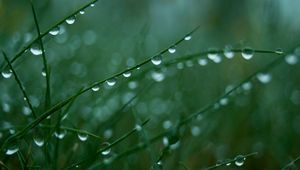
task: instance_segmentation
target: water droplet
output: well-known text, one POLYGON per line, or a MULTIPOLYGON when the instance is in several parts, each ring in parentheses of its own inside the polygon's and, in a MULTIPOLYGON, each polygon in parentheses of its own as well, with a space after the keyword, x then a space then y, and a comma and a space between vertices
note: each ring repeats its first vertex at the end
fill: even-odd
POLYGON ((157 56, 152 57, 151 62, 155 65, 160 65, 162 62, 162 56, 161 55, 157 55, 157 56))
POLYGON ((61 131, 57 131, 54 133, 55 137, 57 137, 59 139, 63 139, 65 136, 67 132, 64 130, 59 130, 61 131))
POLYGON ((176 52, 176 48, 177 47, 173 46, 169 48, 168 51, 168 52, 172 54, 176 52))
POLYGON ((86 13, 84 12, 86 11, 82 10, 78 12, 82 15, 86 13))
POLYGON ((137 131, 141 131, 142 130, 142 126, 138 124, 137 125, 136 123, 135 128, 137 131))
POLYGON ((220 100, 220 104, 224 106, 228 104, 228 98, 223 98, 220 100))
POLYGON ((249 47, 245 47, 242 51, 242 57, 247 60, 249 60, 253 57, 254 53, 254 50, 253 49, 249 47))
POLYGON ((114 86, 116 83, 117 79, 115 78, 110 78, 112 79, 108 79, 106 82, 108 86, 114 86))
POLYGON ((234 160, 235 160, 235 165, 238 166, 242 166, 244 163, 246 159, 243 155, 240 155, 236 156, 234 160))
POLYGON ((41 73, 43 77, 46 77, 46 72, 45 68, 43 68, 41 73))
POLYGON ((192 60, 187 60, 185 63, 187 67, 193 67, 194 64, 192 60))
POLYGON ((206 64, 208 63, 207 59, 200 59, 202 58, 198 59, 198 64, 202 66, 208 65, 206 64))
POLYGON ((99 85, 96 85, 92 87, 92 91, 94 91, 95 92, 100 90, 100 89, 99 85))
POLYGON ((234 52, 232 51, 232 47, 230 46, 226 46, 224 49, 224 56, 229 59, 232 59, 234 56, 234 52))
POLYGON ((37 137, 33 139, 35 144, 39 147, 42 147, 44 144, 44 139, 39 137, 37 137))
POLYGON ((11 145, 13 146, 9 146, 7 149, 5 154, 8 155, 12 155, 19 151, 19 148, 15 145, 11 145))
POLYGON ((61 27, 58 26, 54 27, 51 31, 50 29, 49 34, 54 35, 54 36, 59 34, 60 30, 60 28, 61 27))
POLYGON ((168 129, 172 127, 173 124, 172 123, 170 120, 167 120, 163 122, 163 127, 164 129, 168 129))
POLYGON ((278 54, 283 54, 284 53, 282 49, 280 48, 279 48, 275 50, 275 53, 278 54))
POLYGON ((113 134, 113 130, 112 129, 108 129, 104 131, 103 136, 107 139, 111 138, 113 134))
POLYGON ((285 59, 286 63, 292 65, 293 65, 297 64, 298 60, 298 57, 294 54, 290 54, 286 56, 285 59))
POLYGON ((271 74, 265 73, 259 73, 258 75, 257 73, 257 78, 261 83, 265 84, 270 82, 272 78, 271 74))
MULTIPOLYGON (((101 152, 102 155, 106 155, 110 154, 111 150, 111 148, 109 148, 101 152)), ((102 144, 102 148, 106 148, 110 146, 110 143, 106 142, 105 142, 102 144)))
POLYGON ((165 79, 165 75, 163 73, 155 71, 153 71, 152 73, 151 71, 151 76, 154 81, 159 82, 163 81, 165 79))
POLYGON ((79 140, 84 141, 86 141, 88 139, 88 135, 85 133, 78 133, 78 136, 79 140))
POLYGON ((7 79, 11 77, 12 75, 12 70, 9 70, 1 72, 2 76, 2 77, 7 79))
POLYGON ((94 7, 96 5, 93 3, 89 5, 92 7, 94 7))
POLYGON ((242 84, 242 89, 247 91, 248 89, 249 91, 252 87, 252 86, 251 82, 246 82, 242 84))
POLYGON ((31 109, 29 107, 25 106, 22 108, 23 115, 24 114, 26 116, 27 116, 31 114, 31 109))
POLYGON ((9 133, 13 135, 14 134, 16 133, 16 130, 14 129, 9 129, 9 133))
POLYGON ((167 137, 163 137, 163 144, 164 146, 168 146, 169 145, 169 141, 167 137))
POLYGON ((124 77, 127 78, 131 76, 131 71, 129 69, 127 72, 126 70, 123 74, 124 77))
POLYGON ((66 23, 70 25, 75 23, 76 17, 74 16, 69 17, 71 18, 66 19, 66 23))
POLYGON ((218 53, 218 49, 214 48, 210 48, 208 51, 208 54, 207 55, 210 60, 214 60, 219 54, 218 53))
POLYGON ((184 64, 180 62, 178 63, 177 63, 176 67, 177 65, 177 69, 183 69, 184 68, 184 64))
POLYGON ((191 134, 194 136, 199 136, 201 132, 201 129, 197 126, 193 126, 191 129, 191 134))
POLYGON ((227 165, 225 166, 230 166, 231 164, 231 162, 229 162, 225 164, 227 165))
POLYGON ((31 53, 34 55, 41 55, 42 54, 42 50, 40 49, 40 45, 36 43, 32 45, 30 49, 31 53))
POLYGON ((192 36, 191 35, 188 35, 183 39, 187 41, 191 40, 192 36))

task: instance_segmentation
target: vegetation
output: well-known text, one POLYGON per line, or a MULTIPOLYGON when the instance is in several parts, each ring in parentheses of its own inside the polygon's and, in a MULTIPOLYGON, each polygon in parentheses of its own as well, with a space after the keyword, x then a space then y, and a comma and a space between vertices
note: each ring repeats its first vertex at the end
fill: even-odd
POLYGON ((300 152, 299 140, 300 128, 299 106, 300 102, 299 62, 300 50, 298 36, 300 35, 299 28, 297 2, 267 1, 190 1, 108 1, 88 0, 38 1, 0 1, 0 37, 1 63, 0 94, 0 169, 192 169, 297 169, 300 152))

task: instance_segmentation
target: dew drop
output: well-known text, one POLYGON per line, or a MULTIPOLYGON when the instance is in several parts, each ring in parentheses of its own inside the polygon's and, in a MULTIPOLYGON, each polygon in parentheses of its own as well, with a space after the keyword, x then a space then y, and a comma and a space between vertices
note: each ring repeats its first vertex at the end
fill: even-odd
POLYGON ((89 5, 92 7, 94 7, 96 5, 93 3, 89 5))
POLYGON ((208 50, 208 54, 207 55, 210 60, 215 60, 215 58, 217 58, 219 54, 218 55, 218 50, 215 48, 211 48, 208 50))
POLYGON ((51 31, 50 29, 49 34, 54 35, 54 36, 59 34, 60 30, 60 28, 61 27, 58 26, 54 27, 51 31))
POLYGON ((298 60, 298 57, 294 54, 290 54, 286 56, 285 59, 286 63, 290 65, 294 65, 297 64, 298 60))
POLYGON ((168 51, 171 55, 172 54, 176 52, 176 50, 175 46, 173 46, 169 48, 168 51))
POLYGON ((78 133, 78 135, 77 135, 80 141, 86 141, 88 139, 88 135, 85 133, 78 133))
POLYGON ((202 58, 198 59, 198 64, 202 66, 208 65, 206 64, 208 63, 207 59, 200 59, 202 58))
POLYGON ((201 129, 197 126, 193 126, 191 129, 191 134, 194 136, 199 136, 201 132, 201 129))
POLYGON ((135 128, 137 131, 141 131, 142 130, 142 126, 138 124, 137 125, 136 123, 135 128))
POLYGON ((126 70, 123 74, 124 77, 127 78, 131 76, 131 71, 129 69, 127 72, 126 70))
POLYGON ((31 53, 34 55, 41 55, 42 54, 42 50, 40 49, 40 45, 36 43, 32 45, 30 49, 31 53))
POLYGON ((283 54, 284 53, 282 49, 280 48, 279 48, 275 50, 275 53, 278 54, 283 54))
POLYGON ((257 73, 257 78, 261 83, 266 84, 270 82, 272 78, 271 74, 265 73, 259 73, 258 75, 257 73))
POLYGON ((19 151, 19 148, 15 145, 8 147, 8 149, 7 149, 5 154, 8 155, 12 155, 19 151))
POLYGON ((69 17, 67 20, 66 18, 66 23, 70 25, 75 23, 75 18, 76 20, 75 16, 73 16, 69 17))
POLYGON ((238 166, 242 166, 244 163, 246 159, 243 155, 240 155, 236 156, 234 160, 235 160, 235 165, 238 166))
POLYGON ((232 59, 234 56, 234 52, 232 51, 232 47, 230 46, 226 46, 224 49, 224 56, 229 59, 232 59))
POLYGON ((246 82, 242 84, 242 89, 247 91, 251 89, 252 87, 252 86, 251 82, 246 82))
POLYGON ((33 139, 35 144, 39 147, 42 147, 44 144, 44 139, 40 138, 41 137, 37 137, 33 139))
MULTIPOLYGON (((105 156, 106 155, 110 154, 111 150, 111 148, 109 148, 105 150, 100 153, 105 156)), ((110 143, 106 142, 105 141, 102 145, 103 148, 106 148, 110 146, 110 143)))
POLYGON ((193 61, 191 60, 187 60, 185 63, 187 67, 193 67, 194 65, 193 61))
POLYGON ((165 79, 165 75, 163 73, 155 71, 153 71, 152 73, 151 71, 151 76, 154 81, 159 82, 163 81, 165 79))
POLYGON ((100 89, 99 85, 96 85, 92 87, 92 91, 94 91, 95 92, 100 90, 100 89))
POLYGON ((112 79, 108 79, 106 82, 108 86, 114 86, 116 83, 117 79, 115 78, 110 78, 112 79))
POLYGON ((24 114, 26 116, 27 116, 31 114, 31 109, 29 107, 25 106, 22 108, 23 115, 24 114))
POLYGON ((12 70, 9 70, 1 72, 2 76, 2 77, 7 79, 11 77, 12 75, 12 70))
POLYGON ((177 69, 183 69, 184 68, 184 64, 182 62, 178 62, 180 63, 177 63, 177 69))
POLYGON ((222 98, 220 101, 220 105, 223 105, 224 106, 228 104, 228 98, 222 98))
POLYGON ((57 137, 59 139, 63 139, 65 136, 67 132, 64 130, 59 130, 61 131, 57 131, 54 133, 55 137, 57 137))
POLYGON ((191 40, 192 36, 191 35, 188 35, 183 39, 187 41, 191 40))
POLYGON ((162 56, 161 55, 157 55, 157 56, 152 57, 151 62, 155 65, 160 65, 162 62, 162 56))
POLYGON ((78 12, 82 15, 86 13, 84 12, 86 11, 82 10, 78 12))
POLYGON ((41 74, 43 77, 46 77, 47 74, 46 73, 45 67, 44 69, 43 67, 41 74))
POLYGON ((247 60, 249 60, 253 57, 254 53, 254 50, 253 49, 249 47, 245 47, 242 51, 242 57, 247 60))

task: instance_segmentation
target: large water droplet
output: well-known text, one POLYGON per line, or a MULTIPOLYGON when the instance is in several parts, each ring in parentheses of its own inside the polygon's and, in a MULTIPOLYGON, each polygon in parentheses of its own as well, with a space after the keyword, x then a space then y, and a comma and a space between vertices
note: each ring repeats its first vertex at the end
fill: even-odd
POLYGON ((207 59, 200 59, 202 58, 198 59, 198 64, 202 66, 208 65, 206 64, 208 63, 207 59))
POLYGON ((235 160, 235 165, 238 166, 242 166, 244 163, 246 159, 243 155, 240 155, 236 156, 234 160, 235 160))
POLYGON ((49 34, 54 35, 58 35, 60 31, 60 27, 58 26, 54 27, 51 31, 50 29, 49 34))
POLYGON ((96 92, 97 90, 98 92, 100 88, 99 85, 96 85, 92 87, 92 91, 96 92))
POLYGON ((157 55, 157 56, 152 57, 151 62, 155 65, 160 65, 162 62, 162 56, 161 55, 157 55))
POLYGON ((42 54, 42 50, 40 48, 40 44, 36 43, 32 45, 30 49, 31 53, 34 55, 41 55, 42 54))
POLYGON ((271 74, 265 73, 259 73, 258 75, 257 73, 257 78, 261 83, 265 84, 270 82, 272 78, 271 74))
POLYGON ((18 146, 14 145, 10 146, 7 148, 7 149, 5 154, 8 155, 12 155, 19 151, 19 150, 18 146))
POLYGON ((183 39, 187 41, 191 40, 192 36, 191 35, 188 35, 183 39))
POLYGON ((224 49, 224 56, 229 59, 232 59, 234 56, 234 52, 232 51, 232 47, 230 46, 226 46, 224 49))
POLYGON ((110 78, 112 79, 108 79, 106 82, 108 86, 114 86, 116 83, 117 79, 115 78, 110 78))
POLYGON ((12 75, 12 70, 6 70, 2 72, 1 71, 2 77, 7 79, 11 77, 12 75))
POLYGON ((44 139, 40 137, 36 137, 33 139, 35 144, 39 147, 42 147, 44 144, 44 139))
POLYGON ((163 81, 165 79, 165 75, 163 73, 155 71, 153 71, 152 73, 151 71, 151 76, 154 81, 159 82, 163 81))
POLYGON ((294 54, 290 54, 286 56, 285 59, 286 63, 292 65, 293 65, 297 64, 298 60, 298 57, 294 54))
POLYGON ((173 46, 169 48, 168 51, 168 52, 172 54, 176 52, 176 48, 177 47, 173 46))
POLYGON ((245 47, 242 51, 242 57, 247 60, 249 60, 253 57, 254 53, 254 50, 253 49, 249 47, 245 47))
POLYGON ((127 78, 131 76, 131 71, 129 69, 127 72, 126 70, 123 74, 124 77, 127 78))
POLYGON ((57 137, 59 139, 63 139, 65 136, 67 132, 64 130, 59 130, 61 131, 57 131, 54 133, 55 137, 57 137))
POLYGON ((85 133, 78 133, 78 136, 79 140, 84 141, 86 141, 88 139, 88 135, 85 133))
POLYGON ((218 55, 218 49, 214 48, 210 48, 208 51, 207 55, 210 60, 214 60, 218 55))
POLYGON ((70 24, 74 24, 76 19, 76 17, 74 16, 69 17, 71 18, 66 19, 66 23, 72 25, 70 24))
MULTIPOLYGON (((110 154, 111 150, 111 148, 109 148, 101 152, 102 155, 106 155, 110 154)), ((105 141, 102 145, 102 148, 105 148, 110 146, 110 143, 106 142, 105 141)))

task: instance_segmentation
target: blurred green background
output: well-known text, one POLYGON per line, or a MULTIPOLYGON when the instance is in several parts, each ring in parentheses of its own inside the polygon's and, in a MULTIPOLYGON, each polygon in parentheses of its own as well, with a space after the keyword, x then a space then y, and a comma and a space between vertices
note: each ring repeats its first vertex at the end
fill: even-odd
MULTIPOLYGON (((300 32, 299 1, 289 0, 248 0, 243 1, 233 0, 163 0, 159 1, 143 0, 100 0, 92 7, 87 8, 84 15, 77 14, 73 25, 64 24, 60 25, 60 34, 55 36, 48 35, 43 38, 45 52, 51 72, 51 93, 52 105, 77 92, 81 87, 112 76, 151 57, 174 43, 200 24, 199 30, 194 33, 190 41, 185 41, 176 47, 176 53, 163 55, 163 63, 185 55, 206 51, 212 48, 223 49, 227 44, 237 49, 248 47, 258 50, 273 50, 280 48, 287 54, 300 55, 299 42, 300 32)), ((104 140, 111 143, 134 127, 136 123, 149 118, 151 119, 143 131, 135 134, 112 148, 112 154, 118 154, 168 129, 175 127, 181 117, 185 117, 201 109, 212 102, 226 91, 269 63, 280 56, 273 54, 263 54, 255 53, 251 60, 245 60, 238 52, 232 60, 223 58, 219 64, 209 61, 207 66, 199 66, 195 60, 183 62, 183 70, 179 64, 168 67, 146 65, 133 72, 130 78, 118 78, 116 85, 112 87, 102 86, 98 92, 88 92, 78 98, 68 112, 68 117, 61 122, 63 126, 86 130, 102 137, 109 131, 113 133, 104 140), (152 83, 155 70, 163 75, 163 81, 152 83), (119 111, 135 94, 138 98, 124 110, 119 111)), ((204 114, 181 128, 180 146, 162 161, 164 169, 185 169, 177 163, 181 162, 191 169, 202 169, 213 165, 219 160, 233 158, 237 155, 258 152, 256 156, 247 158, 243 167, 227 166, 218 169, 280 169, 300 154, 300 81, 299 62, 292 65, 284 62, 269 72, 272 81, 265 84, 253 79, 251 90, 245 90, 230 98, 227 105, 204 114)), ((0 48, 6 52, 9 58, 13 58, 15 54, 37 36, 32 11, 28 0, 0 0, 0 48)), ((1 143, 12 133, 6 129, 18 130, 33 120, 26 113, 26 105, 14 78, 6 79, 0 77, 0 113, 1 143)), ((39 115, 44 112, 45 78, 41 75, 43 68, 42 57, 32 55, 28 50, 13 64, 28 94, 34 107, 39 115)), ((33 1, 41 31, 43 32, 88 2, 83 0, 63 0, 41 1, 33 1)), ((56 168, 61 169, 80 160, 100 146, 101 142, 91 139, 86 142, 79 141, 76 134, 68 133, 64 139, 60 141, 56 168), (72 157, 68 161, 68 153, 73 153, 72 157), (75 151, 73 145, 79 145, 75 151)), ((106 166, 107 169, 148 169, 155 163, 164 147, 162 139, 142 151, 129 155, 106 166)), ((25 153, 31 145, 33 151, 31 161, 42 169, 51 169, 42 149, 32 144, 32 134, 28 134, 20 150, 25 153)), ((17 155, 2 158, 3 162, 14 169, 19 167, 17 155)), ((57 146, 55 137, 49 140, 49 145, 57 146)), ((4 58, 0 57, 1 66, 5 63, 4 58)), ((295 162, 294 170, 300 164, 295 162)), ((58 118, 52 117, 53 123, 58 118)))

